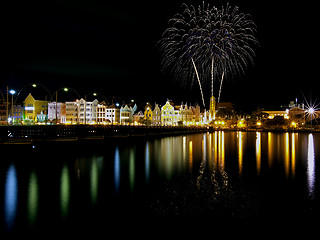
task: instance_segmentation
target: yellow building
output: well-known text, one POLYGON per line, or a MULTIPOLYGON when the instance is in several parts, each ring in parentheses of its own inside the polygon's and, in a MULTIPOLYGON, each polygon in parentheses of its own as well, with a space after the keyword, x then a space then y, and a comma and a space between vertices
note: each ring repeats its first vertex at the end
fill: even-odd
POLYGON ((144 117, 146 125, 150 125, 152 124, 153 116, 152 105, 151 107, 150 103, 147 103, 146 107, 145 105, 144 117))
POLYGON ((37 100, 36 101, 30 92, 29 94, 25 100, 24 103, 25 117, 24 119, 25 121, 33 123, 38 121, 37 118, 38 115, 43 114, 47 114, 48 110, 48 105, 49 101, 37 100))
POLYGON ((173 104, 168 100, 165 105, 161 107, 161 122, 162 126, 170 126, 174 125, 174 120, 175 110, 173 104))

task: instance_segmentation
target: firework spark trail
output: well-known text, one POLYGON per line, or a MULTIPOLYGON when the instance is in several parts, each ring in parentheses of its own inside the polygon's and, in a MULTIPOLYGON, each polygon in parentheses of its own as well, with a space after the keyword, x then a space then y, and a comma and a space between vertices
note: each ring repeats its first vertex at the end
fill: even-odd
POLYGON ((204 3, 196 8, 192 5, 182 4, 183 9, 182 13, 178 13, 168 21, 169 27, 163 32, 162 39, 158 42, 162 56, 162 70, 171 69, 175 76, 186 82, 190 81, 192 87, 194 75, 196 74, 204 106, 204 99, 202 87, 207 81, 211 84, 211 95, 214 96, 214 81, 217 81, 222 76, 220 83, 219 94, 219 100, 221 93, 222 83, 224 79, 233 78, 238 75, 244 75, 244 72, 250 63, 253 64, 253 59, 256 55, 250 45, 258 45, 258 42, 254 35, 256 32, 256 26, 249 14, 239 13, 238 7, 233 8, 228 4, 220 9, 204 3), (211 74, 211 81, 208 81, 211 74))
POLYGON ((193 58, 191 58, 193 64, 196 74, 200 88, 202 98, 203 104, 205 107, 204 96, 203 98, 203 93, 200 80, 199 77, 197 69, 195 64, 193 58))
POLYGON ((221 80, 220 85, 218 98, 218 102, 220 102, 220 98, 222 85, 224 77, 224 73, 223 71, 221 80))

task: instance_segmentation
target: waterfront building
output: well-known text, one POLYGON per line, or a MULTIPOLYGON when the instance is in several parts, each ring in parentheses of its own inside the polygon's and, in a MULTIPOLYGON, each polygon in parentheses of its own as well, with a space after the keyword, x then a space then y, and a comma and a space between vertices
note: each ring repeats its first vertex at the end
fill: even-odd
POLYGON ((82 98, 81 98, 78 103, 79 105, 78 111, 79 123, 84 124, 95 124, 97 121, 97 109, 98 101, 96 98, 94 101, 90 102, 87 101, 82 98))
POLYGON ((165 105, 161 107, 161 125, 164 126, 173 126, 174 124, 174 116, 175 110, 173 104, 170 100, 167 100, 166 104, 165 105))
POLYGON ((106 105, 105 102, 101 102, 103 103, 97 105, 97 123, 100 124, 118 124, 120 120, 120 110, 113 104, 109 106, 106 105))
POLYGON ((135 103, 133 107, 131 106, 126 105, 121 107, 120 110, 120 123, 123 124, 129 124, 133 123, 133 117, 134 113, 137 109, 137 105, 135 103))
POLYGON ((182 125, 186 126, 193 125, 195 123, 194 118, 195 120, 191 105, 188 108, 187 104, 183 105, 183 102, 180 107, 180 112, 179 110, 180 115, 179 119, 180 119, 182 125))
POLYGON ((70 102, 66 102, 66 122, 64 123, 71 124, 77 124, 79 121, 78 114, 79 104, 79 100, 75 100, 77 101, 70 102))
POLYGON ((30 92, 29 94, 25 100, 24 103, 25 121, 25 122, 29 123, 33 123, 37 122, 37 115, 43 113, 43 114, 47 114, 48 109, 48 105, 49 101, 39 100, 34 99, 30 92))
POLYGON ((120 121, 120 109, 115 106, 117 105, 113 104, 107 107, 106 108, 106 121, 112 124, 118 124, 120 121))
POLYGON ((0 102, 0 123, 1 125, 5 125, 8 124, 8 121, 7 116, 8 118, 7 111, 7 106, 8 106, 7 102, 5 102, 4 100, 0 102))
POLYGON ((142 111, 139 111, 139 112, 133 115, 133 123, 136 124, 142 124, 144 120, 145 117, 142 111))
POLYGON ((196 124, 198 123, 199 124, 201 120, 200 107, 201 106, 197 105, 193 107, 191 107, 193 115, 195 125, 196 124))
POLYGON ((66 103, 58 102, 59 103, 53 102, 49 103, 48 104, 48 120, 51 121, 56 121, 56 123, 66 123, 66 103))
POLYGON ((13 105, 13 106, 10 113, 10 117, 13 124, 19 124, 23 123, 24 115, 24 110, 23 106, 19 105, 13 105))
POLYGON ((107 107, 105 103, 106 102, 101 102, 103 103, 98 103, 97 106, 97 124, 106 124, 106 107, 107 107))
POLYGON ((41 110, 40 114, 37 114, 37 121, 35 122, 40 123, 46 123, 47 121, 47 114, 44 114, 41 110))
POLYGON ((150 125, 152 125, 153 119, 153 114, 152 107, 150 103, 147 103, 147 106, 146 104, 144 114, 145 124, 149 126, 150 125))
POLYGON ((152 112, 152 125, 155 126, 161 126, 161 111, 158 104, 155 104, 155 106, 152 112))

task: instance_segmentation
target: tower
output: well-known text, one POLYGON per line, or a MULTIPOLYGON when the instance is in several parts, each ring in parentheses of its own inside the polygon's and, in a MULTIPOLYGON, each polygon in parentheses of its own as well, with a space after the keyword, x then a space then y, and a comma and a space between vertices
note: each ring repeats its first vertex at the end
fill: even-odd
POLYGON ((209 121, 211 121, 215 120, 215 107, 216 101, 215 103, 215 98, 216 97, 212 96, 210 98, 210 102, 209 117, 209 121))

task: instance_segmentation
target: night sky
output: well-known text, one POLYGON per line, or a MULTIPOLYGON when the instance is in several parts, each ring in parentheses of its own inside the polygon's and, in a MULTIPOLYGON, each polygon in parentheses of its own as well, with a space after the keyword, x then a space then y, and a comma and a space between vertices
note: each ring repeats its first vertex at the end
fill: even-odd
MULTIPOLYGON (((167 25, 167 21, 176 13, 180 11, 182 2, 197 5, 203 1, 164 0, 160 1, 100 1, 78 0, 34 1, 6 1, 0 8, 1 21, 0 26, 1 35, 0 56, 1 60, 0 73, 0 89, 4 94, 7 86, 18 90, 27 84, 37 82, 47 87, 52 93, 62 87, 69 87, 74 89, 82 96, 91 92, 98 92, 106 96, 119 96, 164 104, 167 98, 180 102, 201 103, 201 97, 198 85, 184 88, 169 75, 161 72, 159 49, 156 44, 167 25)), ((243 1, 209 1, 218 7, 228 2, 239 7, 240 12, 249 13, 257 26, 257 36, 260 46, 255 49, 256 55, 255 64, 247 69, 244 77, 225 81, 222 90, 221 101, 232 101, 241 109, 254 109, 260 106, 276 106, 286 104, 291 100, 303 101, 303 95, 308 99, 316 101, 320 91, 315 86, 319 80, 318 73, 319 38, 318 29, 317 2, 304 5, 297 1, 243 1)), ((205 88, 204 93, 208 104, 211 88, 205 88)), ((25 95, 29 90, 25 89, 25 95)))

